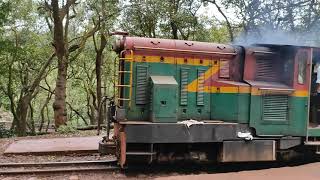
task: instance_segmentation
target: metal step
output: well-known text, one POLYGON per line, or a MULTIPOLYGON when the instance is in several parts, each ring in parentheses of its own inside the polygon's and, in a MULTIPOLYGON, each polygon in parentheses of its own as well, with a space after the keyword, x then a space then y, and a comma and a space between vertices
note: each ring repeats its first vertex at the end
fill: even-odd
POLYGON ((305 141, 304 144, 308 146, 320 146, 320 141, 305 141))
POLYGON ((116 87, 131 87, 131 85, 116 85, 116 87))
POLYGON ((118 71, 118 73, 131 73, 131 71, 118 71))
POLYGON ((132 99, 124 98, 116 98, 120 101, 130 101, 132 99))

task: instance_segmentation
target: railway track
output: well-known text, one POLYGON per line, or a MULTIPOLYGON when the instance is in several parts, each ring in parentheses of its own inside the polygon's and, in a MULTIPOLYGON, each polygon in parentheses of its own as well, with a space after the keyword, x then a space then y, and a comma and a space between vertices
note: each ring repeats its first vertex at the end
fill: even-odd
POLYGON ((112 159, 113 160, 85 161, 77 161, 57 162, 53 162, 31 163, 0 163, 0 175, 11 175, 28 174, 51 173, 75 172, 86 171, 107 171, 118 170, 121 168, 117 165, 117 161, 112 159))

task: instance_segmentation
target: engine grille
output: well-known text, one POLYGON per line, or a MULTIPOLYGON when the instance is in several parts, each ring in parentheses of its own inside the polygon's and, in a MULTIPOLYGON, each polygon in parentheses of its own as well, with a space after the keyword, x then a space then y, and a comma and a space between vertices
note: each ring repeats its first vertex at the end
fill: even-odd
POLYGON ((262 117, 264 121, 287 121, 288 119, 288 96, 286 95, 266 95, 268 96, 263 96, 263 117, 262 117))
POLYGON ((184 68, 182 69, 181 70, 181 76, 180 80, 181 78, 180 86, 181 84, 180 91, 180 104, 183 105, 187 105, 188 103, 188 93, 186 88, 187 88, 188 83, 188 79, 189 69, 184 68))
POLYGON ((205 74, 205 70, 199 69, 198 70, 198 80, 197 95, 197 105, 204 105, 204 90, 205 74))
POLYGON ((147 92, 148 74, 148 68, 145 66, 138 66, 137 64, 136 82, 136 104, 139 105, 143 105, 147 103, 147 92))
POLYGON ((256 65, 257 69, 256 74, 256 80, 261 81, 273 81, 271 82, 277 81, 277 75, 274 67, 273 66, 273 61, 270 59, 265 59, 261 58, 256 60, 256 65))

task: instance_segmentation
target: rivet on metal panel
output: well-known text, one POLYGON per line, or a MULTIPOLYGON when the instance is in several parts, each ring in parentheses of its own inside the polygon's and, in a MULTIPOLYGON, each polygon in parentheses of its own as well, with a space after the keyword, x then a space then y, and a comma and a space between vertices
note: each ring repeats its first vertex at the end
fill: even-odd
POLYGON ((218 49, 223 50, 227 48, 224 46, 223 47, 217 46, 218 49))
POLYGON ((155 42, 151 41, 152 44, 156 45, 160 44, 159 40, 158 42, 155 42))
POLYGON ((188 46, 193 46, 194 44, 195 43, 190 43, 186 42, 184 43, 188 46))

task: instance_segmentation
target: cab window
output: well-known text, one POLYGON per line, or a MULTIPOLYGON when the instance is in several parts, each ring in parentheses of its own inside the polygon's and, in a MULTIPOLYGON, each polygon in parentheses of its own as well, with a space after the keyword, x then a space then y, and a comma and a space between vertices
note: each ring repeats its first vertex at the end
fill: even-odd
POLYGON ((305 52, 300 52, 298 55, 298 83, 300 84, 304 84, 306 80, 306 64, 308 56, 308 53, 304 51, 305 52))

